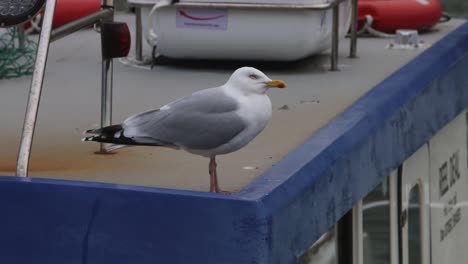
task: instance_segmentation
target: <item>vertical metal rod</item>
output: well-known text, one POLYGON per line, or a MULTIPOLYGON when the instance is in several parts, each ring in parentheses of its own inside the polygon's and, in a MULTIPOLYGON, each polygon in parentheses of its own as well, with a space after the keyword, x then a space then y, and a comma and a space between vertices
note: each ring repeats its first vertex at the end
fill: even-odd
MULTIPOLYGON (((103 58, 102 65, 102 73, 101 96, 101 118, 100 122, 101 128, 112 124, 112 99, 113 81, 112 83, 113 75, 113 60, 111 59, 103 58)), ((102 6, 105 8, 113 8, 113 0, 102 0, 102 6)), ((103 142, 100 145, 99 153, 106 153, 106 151, 103 142)), ((113 16, 102 20, 103 21, 113 21, 113 16)))
MULTIPOLYGON (((112 121, 112 88, 113 82, 112 84, 113 74, 113 59, 103 59, 102 66, 102 78, 101 101, 101 120, 100 124, 102 128, 103 127, 111 125, 112 121)), ((100 143, 100 152, 105 154, 104 144, 100 143)))
POLYGON ((23 50, 24 48, 25 50, 25 34, 24 25, 22 24, 17 26, 18 34, 19 49, 23 50))
POLYGON ((353 264, 363 264, 363 255, 364 251, 363 240, 363 203, 361 199, 355 206, 352 213, 353 220, 353 264))
POLYGON ((334 6, 333 11, 332 35, 332 41, 331 62, 331 66, 330 70, 333 71, 338 71, 338 58, 339 38, 339 4, 338 4, 334 6))
POLYGON ((397 200, 397 217, 398 243, 397 241, 398 249, 398 263, 404 263, 404 255, 403 257, 404 251, 404 238, 403 231, 404 229, 402 213, 403 209, 402 192, 402 183, 403 171, 403 167, 404 166, 400 165, 397 170, 396 190, 397 200))
POLYGON ((389 198, 390 204, 389 208, 390 222, 390 264, 396 264, 400 263, 399 252, 399 236, 398 215, 399 217, 398 210, 398 177, 397 172, 393 172, 389 177, 388 182, 389 180, 389 198))
POLYGON ((135 57, 137 61, 141 61, 143 60, 142 49, 142 12, 141 7, 137 7, 135 8, 136 16, 136 29, 135 27, 136 32, 135 35, 136 33, 135 39, 136 37, 135 44, 135 57))
POLYGON ((56 4, 56 0, 48 0, 46 5, 38 46, 34 71, 33 74, 24 123, 17 163, 16 175, 22 177, 27 177, 28 173, 30 156, 33 138, 36 122, 44 76, 48 54, 50 41, 50 36, 52 29, 53 16, 55 11, 56 4))
POLYGON ((114 0, 102 0, 101 3, 102 6, 105 7, 112 7, 113 9, 114 5, 114 0))
POLYGON ((357 37, 358 17, 358 0, 352 0, 352 14, 351 23, 350 42, 350 53, 349 57, 352 58, 357 58, 357 37))

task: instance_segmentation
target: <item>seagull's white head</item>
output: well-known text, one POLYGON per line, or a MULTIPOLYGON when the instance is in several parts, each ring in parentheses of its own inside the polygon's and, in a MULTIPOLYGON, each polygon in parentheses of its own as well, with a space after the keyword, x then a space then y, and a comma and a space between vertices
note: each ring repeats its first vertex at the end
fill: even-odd
POLYGON ((231 76, 228 81, 225 85, 232 89, 236 89, 246 94, 256 93, 257 94, 263 94, 270 88, 285 88, 287 84, 283 81, 279 80, 272 80, 262 72, 254 68, 250 67, 243 67, 236 70, 231 76))

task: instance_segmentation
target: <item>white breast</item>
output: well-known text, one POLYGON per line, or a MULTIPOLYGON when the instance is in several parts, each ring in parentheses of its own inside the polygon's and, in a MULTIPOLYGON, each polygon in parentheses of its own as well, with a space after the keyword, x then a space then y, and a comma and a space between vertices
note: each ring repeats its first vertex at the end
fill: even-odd
POLYGON ((240 116, 246 121, 248 125, 248 129, 246 129, 257 133, 252 137, 254 137, 265 128, 272 115, 272 107, 271 102, 269 98, 266 94, 252 94, 240 100, 240 107, 237 113, 240 116))

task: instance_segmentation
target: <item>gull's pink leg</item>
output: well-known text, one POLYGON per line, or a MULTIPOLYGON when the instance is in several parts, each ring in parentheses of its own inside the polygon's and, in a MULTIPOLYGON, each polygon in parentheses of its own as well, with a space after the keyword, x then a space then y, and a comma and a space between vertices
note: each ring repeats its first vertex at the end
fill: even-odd
POLYGON ((210 192, 226 194, 230 194, 233 192, 224 191, 220 189, 218 182, 216 169, 217 163, 216 165, 215 157, 211 157, 213 158, 210 158, 209 168, 210 180, 210 192))

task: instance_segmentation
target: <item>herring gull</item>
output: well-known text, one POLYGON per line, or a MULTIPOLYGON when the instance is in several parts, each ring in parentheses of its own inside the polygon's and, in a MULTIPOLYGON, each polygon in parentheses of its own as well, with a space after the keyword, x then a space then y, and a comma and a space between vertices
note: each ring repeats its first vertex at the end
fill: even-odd
POLYGON ((286 83, 280 80, 273 80, 257 69, 250 67, 244 67, 236 70, 225 84, 218 87, 201 90, 172 102, 158 109, 153 109, 137 114, 125 119, 123 123, 86 131, 93 136, 85 137, 82 141, 95 141, 109 144, 106 150, 111 151, 123 147, 134 145, 155 146, 186 150, 191 153, 209 158, 210 192, 229 194, 219 187, 216 169, 216 156, 233 152, 238 150, 246 145, 264 129, 272 115, 272 104, 266 92, 269 88, 286 88, 286 83))

